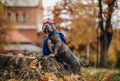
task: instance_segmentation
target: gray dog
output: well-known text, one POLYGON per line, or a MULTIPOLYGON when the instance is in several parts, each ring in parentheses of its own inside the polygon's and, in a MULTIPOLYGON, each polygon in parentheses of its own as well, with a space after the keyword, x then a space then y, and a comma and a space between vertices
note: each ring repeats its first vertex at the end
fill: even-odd
POLYGON ((88 65, 86 65, 81 61, 79 61, 81 60, 74 55, 76 54, 73 54, 66 44, 62 41, 59 34, 54 34, 54 32, 57 32, 56 27, 55 28, 54 24, 50 23, 44 23, 42 28, 43 28, 44 33, 48 35, 49 36, 49 40, 48 40, 47 44, 52 54, 49 55, 53 55, 54 54, 56 58, 58 58, 62 60, 62 62, 66 63, 66 64, 70 65, 70 67, 73 73, 75 74, 79 74, 81 72, 80 69, 81 65, 85 67, 88 67, 88 65))

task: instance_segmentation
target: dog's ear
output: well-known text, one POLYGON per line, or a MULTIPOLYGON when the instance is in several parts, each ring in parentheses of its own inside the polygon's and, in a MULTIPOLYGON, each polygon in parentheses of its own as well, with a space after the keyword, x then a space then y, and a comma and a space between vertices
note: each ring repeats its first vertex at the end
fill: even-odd
POLYGON ((53 29, 53 31, 57 31, 57 30, 54 24, 51 24, 53 29))
POLYGON ((44 25, 46 24, 43 24, 42 29, 43 32, 45 30, 45 26, 44 25))

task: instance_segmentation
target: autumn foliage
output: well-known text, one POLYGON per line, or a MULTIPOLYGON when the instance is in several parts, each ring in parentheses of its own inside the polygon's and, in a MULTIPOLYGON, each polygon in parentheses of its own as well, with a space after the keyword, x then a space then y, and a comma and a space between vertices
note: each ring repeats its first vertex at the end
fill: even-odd
POLYGON ((12 30, 13 28, 13 26, 11 22, 7 19, 6 15, 7 11, 5 9, 5 3, 2 3, 0 0, 0 51, 3 50, 5 44, 6 45, 11 41, 7 39, 7 36, 9 36, 8 31, 12 30))
MULTIPOLYGON (((53 12, 56 23, 57 24, 55 24, 60 31, 65 32, 66 41, 68 42, 68 45, 70 48, 76 55, 81 56, 81 54, 84 54, 84 56, 87 52, 87 48, 86 50, 87 45, 90 45, 90 58, 89 58, 92 64, 95 65, 97 60, 100 64, 98 65, 102 66, 107 65, 108 62, 108 67, 114 67, 117 61, 117 53, 116 53, 119 49, 120 46, 119 45, 120 43, 118 42, 119 40, 119 29, 115 29, 114 31, 112 26, 114 23, 112 23, 112 14, 115 10, 117 6, 117 4, 116 0, 103 0, 93 1, 95 0, 82 1, 76 0, 78 1, 67 0, 63 0, 65 1, 58 2, 54 8, 53 12), (102 5, 101 6, 102 11, 98 8, 100 8, 99 5, 100 1, 101 1, 102 5), (102 18, 102 19, 100 18, 101 16, 102 18), (105 8, 103 7, 106 6, 105 8), (97 54, 98 56, 95 55, 97 54), (103 26, 102 24, 103 22, 103 26)), ((114 22, 116 23, 118 22, 114 22)))

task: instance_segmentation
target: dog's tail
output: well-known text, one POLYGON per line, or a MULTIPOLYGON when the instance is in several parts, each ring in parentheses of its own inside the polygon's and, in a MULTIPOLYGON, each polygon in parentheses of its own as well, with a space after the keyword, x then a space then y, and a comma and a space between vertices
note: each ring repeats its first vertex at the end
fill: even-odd
POLYGON ((86 67, 91 66, 89 64, 85 64, 80 60, 79 60, 81 65, 84 67, 86 67))

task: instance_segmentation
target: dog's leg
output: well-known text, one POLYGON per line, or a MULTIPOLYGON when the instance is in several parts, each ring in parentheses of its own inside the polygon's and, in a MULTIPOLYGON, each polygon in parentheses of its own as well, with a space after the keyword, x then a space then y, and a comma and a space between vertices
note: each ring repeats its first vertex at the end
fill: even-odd
POLYGON ((55 55, 56 54, 58 53, 58 51, 62 45, 63 42, 62 41, 59 35, 54 35, 55 42, 53 51, 55 55))
POLYGON ((72 64, 72 70, 74 74, 79 74, 80 70, 80 63, 76 61, 77 62, 72 62, 75 64, 72 64))
POLYGON ((52 44, 51 40, 48 39, 47 44, 48 47, 51 53, 53 53, 53 50, 54 44, 52 44))
POLYGON ((81 76, 81 65, 79 68, 79 73, 81 76))

